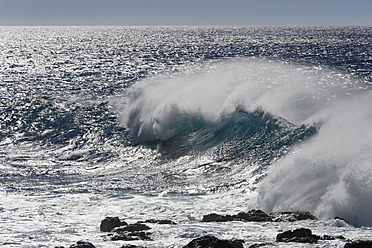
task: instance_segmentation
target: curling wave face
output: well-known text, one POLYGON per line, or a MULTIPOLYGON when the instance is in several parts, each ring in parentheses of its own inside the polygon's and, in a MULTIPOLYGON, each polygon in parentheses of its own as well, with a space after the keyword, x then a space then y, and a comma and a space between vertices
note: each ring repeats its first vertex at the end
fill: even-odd
POLYGON ((167 158, 177 158, 181 156, 190 155, 202 154, 212 150, 216 161, 245 160, 252 162, 256 160, 264 161, 268 163, 286 151, 288 147, 315 134, 318 129, 314 126, 309 126, 303 125, 297 126, 286 121, 259 110, 252 112, 246 112, 238 110, 228 115, 221 117, 218 121, 211 123, 205 123, 201 118, 191 119, 186 116, 180 116, 172 125, 172 137, 165 140, 161 140, 147 141, 141 144, 157 149, 167 158))
MULTIPOLYGON (((339 215, 349 218, 356 225, 371 225, 371 220, 363 217, 371 207, 370 196, 372 192, 370 178, 371 172, 369 167, 370 135, 371 118, 367 108, 371 105, 369 93, 363 93, 358 81, 339 73, 325 68, 307 67, 252 58, 252 59, 224 61, 208 65, 208 71, 189 73, 175 77, 158 77, 136 84, 130 89, 121 113, 121 121, 131 132, 135 144, 147 145, 162 152, 167 157, 173 158, 188 154, 209 154, 213 150, 213 161, 233 161, 260 168, 262 176, 268 174, 263 180, 259 179, 258 204, 267 211, 280 210, 309 210, 321 217, 330 218, 339 215)), ((245 173, 247 178, 253 174, 245 173)))

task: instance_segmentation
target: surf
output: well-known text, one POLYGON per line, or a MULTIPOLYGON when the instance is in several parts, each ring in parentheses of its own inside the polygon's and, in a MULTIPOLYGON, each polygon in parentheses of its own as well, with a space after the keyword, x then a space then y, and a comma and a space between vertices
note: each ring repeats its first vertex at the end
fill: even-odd
POLYGON ((288 209, 307 209, 323 219, 331 219, 337 216, 342 216, 358 226, 370 226, 372 222, 370 211, 372 204, 372 182, 371 178, 372 172, 371 164, 372 158, 371 154, 372 144, 372 116, 369 109, 372 103, 371 93, 364 93, 347 100, 344 100, 325 110, 323 114, 324 122, 317 135, 307 144, 273 165, 268 175, 261 183, 259 193, 259 201, 262 207, 268 211, 274 211, 288 209))
MULTIPOLYGON (((215 163, 231 159, 247 166, 255 164, 257 171, 261 170, 258 185, 257 205, 268 211, 308 210, 323 218, 329 218, 340 215, 350 219, 355 225, 372 225, 372 220, 364 217, 371 205, 370 197, 364 197, 372 194, 371 182, 368 176, 372 174, 368 165, 371 160, 368 152, 372 144, 370 137, 371 118, 367 110, 371 104, 368 89, 357 79, 326 66, 294 64, 257 58, 233 59, 207 63, 203 67, 173 75, 161 75, 138 82, 128 89, 119 111, 121 123, 130 131, 134 145, 145 145, 174 158, 192 154, 210 155, 210 151, 221 151, 220 156, 212 156, 215 163), (246 159, 258 151, 264 151, 256 154, 256 161, 246 159), (257 139, 257 135, 263 131, 264 135, 257 139), (264 144, 278 144, 277 148, 273 145, 264 144)), ((246 177, 253 175, 246 173, 246 177)))

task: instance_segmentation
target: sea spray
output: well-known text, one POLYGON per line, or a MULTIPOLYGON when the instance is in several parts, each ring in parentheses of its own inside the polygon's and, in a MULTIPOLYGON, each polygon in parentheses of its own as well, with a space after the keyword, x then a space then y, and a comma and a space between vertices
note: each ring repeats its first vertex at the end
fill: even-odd
MULTIPOLYGON (((266 211, 279 210, 308 210, 323 218, 329 218, 340 215, 350 219, 353 223, 371 225, 371 220, 364 218, 371 204, 370 197, 362 200, 365 196, 371 195, 370 170, 368 166, 371 144, 370 134, 371 119, 368 110, 371 103, 368 93, 361 96, 359 82, 341 73, 326 68, 310 67, 262 59, 251 58, 227 60, 207 64, 203 70, 190 71, 174 77, 159 76, 137 83, 129 90, 125 106, 121 113, 121 121, 132 133, 135 143, 144 143, 158 140, 158 150, 166 147, 166 153, 180 156, 196 150, 203 144, 205 157, 207 148, 217 148, 224 152, 214 157, 215 161, 229 161, 223 158, 239 158, 247 167, 256 164, 267 177, 260 185, 259 203, 266 211), (240 111, 251 118, 260 112, 279 121, 276 138, 270 134, 269 119, 265 120, 265 136, 260 140, 257 135, 261 129, 257 127, 257 122, 241 122, 243 115, 231 120, 231 116, 240 111), (214 143, 217 130, 222 129, 226 120, 241 124, 228 131, 232 135, 225 139, 221 139, 219 143, 214 143), (236 128, 242 130, 248 126, 253 127, 252 136, 236 132, 236 128), (296 144, 313 136, 320 126, 320 134, 296 148, 296 144), (282 149, 275 148, 274 143, 278 146, 291 148, 292 152, 286 156, 282 149), (271 171, 267 173, 263 166, 270 164, 280 158, 279 162, 275 162, 271 171), (243 143, 233 137, 242 137, 243 143), (301 132, 300 124, 306 124, 301 132), (189 128, 185 135, 185 126, 189 128)), ((243 174, 248 178, 253 174, 243 174)))
POLYGON ((328 219, 338 216, 344 217, 356 225, 372 225, 372 219, 370 213, 372 206, 372 154, 372 117, 370 109, 372 98, 368 92, 337 103, 326 109, 322 115, 324 122, 317 136, 290 155, 284 158, 280 162, 272 164, 272 169, 260 186, 259 193, 261 206, 267 211, 300 210, 309 210, 321 218, 328 219))
POLYGON ((281 117, 295 124, 301 124, 310 117, 340 97, 353 91, 349 86, 350 81, 340 75, 330 75, 330 71, 325 68, 309 68, 280 62, 254 58, 248 59, 235 59, 209 63, 201 70, 189 71, 176 77, 162 76, 153 77, 138 83, 128 90, 128 95, 125 106, 121 112, 122 123, 132 131, 134 140, 138 143, 149 140, 166 140, 174 134, 173 125, 180 115, 186 116, 192 119, 199 118, 206 122, 216 122, 221 118, 239 109, 250 112, 260 109, 271 114, 281 117))

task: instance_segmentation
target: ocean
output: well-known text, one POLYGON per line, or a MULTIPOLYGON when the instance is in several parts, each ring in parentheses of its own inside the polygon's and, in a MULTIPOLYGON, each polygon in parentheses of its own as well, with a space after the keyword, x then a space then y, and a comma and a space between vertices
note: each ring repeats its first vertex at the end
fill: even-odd
MULTIPOLYGON (((80 240, 90 241, 97 247, 120 247, 127 243, 151 247, 183 247, 194 238, 208 234, 227 239, 243 239, 247 248, 250 244, 266 242, 268 247, 276 247, 275 234, 297 227, 308 227, 318 234, 342 235, 349 239, 371 239, 372 233, 372 27, 0 27, 0 247, 68 247, 80 240), (315 221, 264 223, 233 222, 213 224, 200 222, 203 215, 211 213, 232 214, 251 209, 261 209, 268 213, 275 211, 309 211, 321 220, 315 221), (111 241, 109 236, 99 230, 100 221, 107 216, 114 216, 131 223, 148 219, 171 219, 178 224, 170 226, 152 225, 152 241, 111 241), (335 215, 350 220, 351 226, 335 219, 335 215)), ((327 240, 319 242, 318 247, 343 247, 345 240, 327 240)), ((286 247, 303 247, 307 245, 286 244, 286 247)))

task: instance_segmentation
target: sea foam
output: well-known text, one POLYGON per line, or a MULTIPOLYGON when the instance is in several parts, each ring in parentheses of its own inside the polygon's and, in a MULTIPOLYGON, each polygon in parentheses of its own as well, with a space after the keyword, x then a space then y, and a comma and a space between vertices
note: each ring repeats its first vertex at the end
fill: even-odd
POLYGON ((372 225, 372 218, 368 211, 372 208, 371 156, 372 138, 372 117, 369 110, 372 102, 369 92, 363 94, 359 93, 362 86, 359 81, 346 74, 324 67, 299 65, 254 58, 219 61, 207 64, 201 69, 186 72, 176 76, 158 76, 135 84, 128 92, 125 106, 121 113, 122 123, 131 130, 134 140, 138 143, 154 140, 166 140, 175 135, 175 126, 180 115, 193 119, 199 118, 205 123, 215 123, 223 117, 240 109, 247 112, 252 112, 259 109, 298 125, 306 123, 314 123, 320 127, 319 133, 309 141, 292 148, 292 152, 273 164, 265 179, 260 183, 258 201, 258 207, 262 207, 265 211, 288 210, 308 210, 322 218, 332 218, 337 215, 350 219, 355 225, 372 225))
POLYGON ((268 211, 299 210, 308 210, 321 218, 328 219, 338 216, 348 219, 355 225, 372 225, 372 217, 370 213, 372 206, 372 152, 372 115, 370 109, 372 102, 371 94, 362 94, 345 101, 339 102, 325 110, 323 117, 327 116, 317 136, 290 155, 284 158, 280 162, 273 164, 272 169, 261 183, 259 191, 261 207, 268 211))

